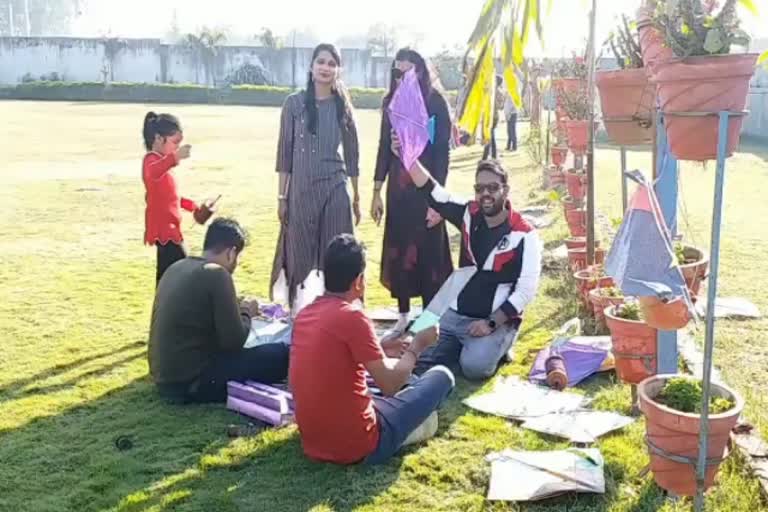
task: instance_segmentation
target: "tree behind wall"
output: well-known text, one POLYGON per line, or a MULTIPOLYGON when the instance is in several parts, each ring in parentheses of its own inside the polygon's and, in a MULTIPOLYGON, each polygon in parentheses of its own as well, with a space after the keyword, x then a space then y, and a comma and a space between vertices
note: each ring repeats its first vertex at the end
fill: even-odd
POLYGON ((378 23, 370 27, 367 37, 367 47, 373 54, 378 56, 389 57, 393 55, 397 47, 397 35, 395 29, 382 23, 378 23))
POLYGON ((196 78, 195 76, 196 83, 200 83, 199 68, 203 68, 206 85, 214 85, 215 80, 216 62, 217 57, 220 51, 220 47, 226 42, 226 34, 222 31, 214 29, 204 28, 196 34, 190 33, 184 38, 184 43, 191 55, 195 69, 196 78))
POLYGON ((73 0, 0 0, 0 36, 27 36, 66 35, 70 34, 73 20, 79 15, 83 5, 83 1, 73 0))

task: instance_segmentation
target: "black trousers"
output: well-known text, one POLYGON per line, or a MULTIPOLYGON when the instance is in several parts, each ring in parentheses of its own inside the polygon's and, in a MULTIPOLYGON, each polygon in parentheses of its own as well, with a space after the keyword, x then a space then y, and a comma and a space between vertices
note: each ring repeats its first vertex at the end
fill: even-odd
POLYGON ((178 261, 187 257, 187 252, 185 246, 182 244, 177 244, 169 240, 165 245, 161 245, 158 241, 156 244, 157 250, 157 260, 156 285, 157 285, 165 272, 169 267, 178 261))
POLYGON ((483 154, 483 161, 489 158, 496 159, 497 157, 497 146, 496 141, 495 132, 498 122, 498 117, 494 115, 493 125, 492 123, 490 142, 485 146, 483 154))
POLYGON ((288 377, 289 347, 282 343, 273 343, 236 351, 216 353, 203 369, 199 378, 190 383, 158 385, 159 394, 173 403, 200 403, 223 402, 227 400, 227 382, 231 380, 241 382, 251 380, 265 384, 282 382, 288 377))
POLYGON ((511 150, 516 151, 518 143, 517 139, 516 126, 518 114, 513 112, 507 120, 507 134, 508 138, 507 143, 507 150, 511 150))

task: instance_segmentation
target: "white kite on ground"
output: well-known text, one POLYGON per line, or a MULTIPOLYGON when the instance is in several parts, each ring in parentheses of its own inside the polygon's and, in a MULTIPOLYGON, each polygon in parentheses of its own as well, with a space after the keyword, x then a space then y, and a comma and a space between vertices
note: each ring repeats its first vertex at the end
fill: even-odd
POLYGON ((530 501, 543 499, 569 492, 604 494, 605 490, 604 467, 604 459, 598 449, 570 449, 558 451, 515 451, 509 450, 489 454, 485 459, 491 463, 491 475, 487 499, 497 501, 530 501))

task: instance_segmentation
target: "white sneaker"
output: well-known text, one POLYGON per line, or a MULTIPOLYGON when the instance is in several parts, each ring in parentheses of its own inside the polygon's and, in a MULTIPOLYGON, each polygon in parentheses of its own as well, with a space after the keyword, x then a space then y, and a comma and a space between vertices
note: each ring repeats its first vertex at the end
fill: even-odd
POLYGON ((435 436, 438 428, 438 416, 436 411, 433 411, 428 418, 407 437, 403 444, 403 446, 424 442, 435 436))

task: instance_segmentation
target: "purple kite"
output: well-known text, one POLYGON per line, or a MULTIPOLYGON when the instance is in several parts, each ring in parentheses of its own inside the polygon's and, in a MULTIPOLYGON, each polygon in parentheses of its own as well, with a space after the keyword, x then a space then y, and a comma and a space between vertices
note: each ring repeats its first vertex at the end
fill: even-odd
POLYGON ((426 147, 427 143, 434 140, 434 116, 429 118, 427 110, 418 79, 414 70, 412 69, 405 73, 400 84, 397 88, 388 107, 388 111, 390 122, 400 142, 401 148, 401 160, 405 169, 409 169, 420 156, 426 147))

